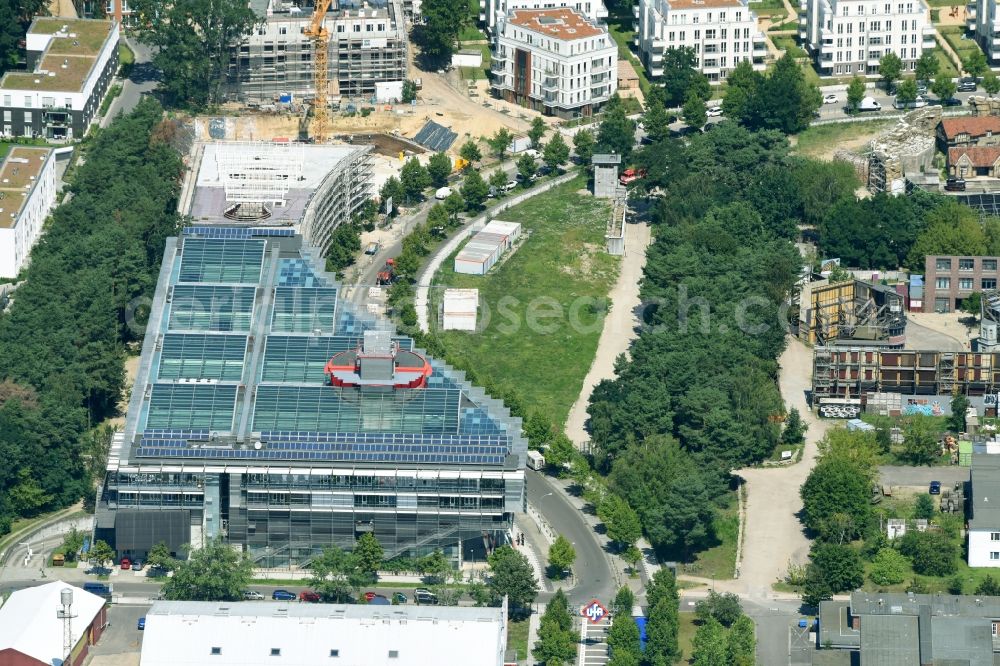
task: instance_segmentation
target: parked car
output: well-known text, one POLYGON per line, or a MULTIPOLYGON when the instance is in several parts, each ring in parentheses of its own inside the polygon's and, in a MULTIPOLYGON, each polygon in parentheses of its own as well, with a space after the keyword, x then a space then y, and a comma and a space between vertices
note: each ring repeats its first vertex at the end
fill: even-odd
POLYGON ((949 106, 961 106, 963 103, 961 99, 952 97, 945 99, 939 99, 938 102, 941 106, 951 107, 949 106))
POLYGON ((137 630, 143 631, 145 627, 146 619, 145 615, 144 617, 139 617, 137 623, 137 630))
POLYGON ((723 110, 721 106, 713 106, 706 109, 706 115, 709 117, 721 117, 723 114, 723 110))
POLYGON ((509 180, 502 190, 505 192, 509 192, 517 188, 518 182, 515 180, 509 180))
POLYGON ((824 96, 823 101, 824 104, 835 104, 839 101, 837 95, 833 94, 828 94, 824 96))
POLYGON ((894 108, 899 109, 913 109, 925 107, 928 103, 927 98, 922 95, 917 95, 915 99, 911 102, 902 102, 896 98, 893 103, 894 108))
POLYGON ((919 95, 926 95, 928 92, 928 88, 927 84, 922 82, 917 82, 917 91, 919 95))
POLYGON ((955 191, 957 192, 966 190, 966 180, 959 178, 947 178, 944 188, 947 191, 955 191))
POLYGON ((958 80, 957 89, 958 92, 975 92, 977 89, 977 80, 972 77, 964 77, 958 80))
POLYGON ((383 595, 379 594, 373 597, 368 603, 371 605, 390 605, 391 603, 388 598, 383 595))
POLYGON ((433 605, 438 603, 438 600, 435 594, 424 588, 417 588, 414 592, 414 599, 419 604, 426 604, 433 605))
POLYGON ((299 593, 299 602, 317 603, 321 601, 320 597, 315 591, 305 590, 299 593))
POLYGON ((377 596, 380 596, 375 592, 372 591, 368 591, 364 593, 364 597, 366 601, 367 602, 371 602, 371 600, 377 596))
POLYGON ((92 575, 109 575, 111 572, 111 570, 105 567, 101 566, 94 566, 85 570, 85 574, 92 575))
POLYGON ((243 600, 264 600, 264 595, 257 591, 251 590, 247 590, 243 592, 243 600))
POLYGON ((408 602, 408 598, 405 594, 400 592, 393 593, 392 599, 395 603, 400 604, 404 604, 408 602))
POLYGON ((495 198, 501 194, 500 190, 494 186, 490 186, 488 193, 488 198, 495 198))
POLYGON ((538 150, 534 149, 528 149, 522 152, 526 154, 537 160, 537 159, 541 159, 542 155, 538 150))
POLYGON ((858 110, 863 112, 868 111, 880 111, 882 107, 880 103, 872 97, 866 96, 861 101, 858 106, 858 110))
POLYGON ((934 495, 939 495, 941 491, 941 481, 931 481, 929 488, 929 494, 934 495))
POLYGON ((289 591, 281 589, 273 590, 272 597, 273 600, 286 601, 293 601, 297 598, 295 594, 289 591))
POLYGON ((144 566, 143 562, 136 560, 138 561, 133 561, 131 564, 131 569, 135 571, 139 571, 143 570, 144 566))
POLYGON ((122 558, 120 562, 120 569, 123 571, 131 569, 131 562, 129 558, 122 558))

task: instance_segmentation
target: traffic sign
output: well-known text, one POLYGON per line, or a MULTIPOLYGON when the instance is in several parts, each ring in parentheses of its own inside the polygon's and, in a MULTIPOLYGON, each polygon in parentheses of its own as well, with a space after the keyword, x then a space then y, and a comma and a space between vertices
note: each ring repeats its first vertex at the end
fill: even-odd
POLYGON ((583 607, 581 611, 581 615, 587 618, 589 622, 596 624, 600 622, 608 613, 607 609, 596 599, 583 607))

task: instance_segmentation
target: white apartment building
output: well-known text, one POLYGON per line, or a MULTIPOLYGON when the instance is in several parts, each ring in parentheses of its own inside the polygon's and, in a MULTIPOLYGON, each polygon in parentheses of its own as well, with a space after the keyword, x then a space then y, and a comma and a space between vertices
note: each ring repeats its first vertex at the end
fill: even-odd
POLYGON ((549 9, 563 7, 569 7, 595 24, 604 22, 609 15, 603 0, 480 0, 480 6, 479 21, 485 25, 491 35, 497 24, 507 16, 508 12, 518 9, 549 9))
POLYGON ((931 23, 928 6, 923 0, 805 0, 799 7, 807 12, 800 20, 800 37, 816 60, 820 76, 859 75, 877 76, 881 57, 890 52, 895 52, 903 62, 905 70, 913 70, 924 49, 935 47, 935 29, 931 23))
POLYGON ((26 263, 31 250, 41 233, 46 219, 55 202, 56 194, 55 158, 52 149, 46 148, 18 146, 12 149, 0 165, 0 278, 15 278, 26 263))
POLYGON ((749 9, 747 0, 641 0, 633 7, 636 34, 634 41, 644 66, 651 77, 661 76, 663 72, 663 54, 667 49, 689 47, 695 51, 696 66, 712 83, 724 81, 730 71, 744 60, 750 61, 755 70, 763 71, 767 52, 764 35, 758 28, 756 15, 749 9))
POLYGON ((997 0, 970 0, 966 7, 967 30, 973 33, 977 41, 986 55, 991 66, 1000 65, 1000 26, 997 15, 997 0))
MULTIPOLYGON (((1000 567, 1000 499, 1000 454, 988 452, 974 452, 972 457, 969 483, 971 494, 969 505, 967 561, 970 567, 1000 567)), ((996 444, 989 441, 986 445, 986 451, 996 450, 996 444)))
POLYGON ((494 94, 508 101, 529 107, 547 114, 568 117, 592 115, 617 90, 617 47, 604 25, 592 21, 568 7, 549 9, 522 9, 511 11, 496 26, 492 63, 494 94))

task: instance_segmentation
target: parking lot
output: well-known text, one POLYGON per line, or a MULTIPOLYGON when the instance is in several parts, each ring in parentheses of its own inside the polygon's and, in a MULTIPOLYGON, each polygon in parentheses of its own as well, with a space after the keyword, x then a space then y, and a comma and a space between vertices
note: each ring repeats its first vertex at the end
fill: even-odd
POLYGON ((801 628, 798 625, 798 620, 791 623, 788 629, 788 633, 789 637, 788 641, 789 663, 791 666, 812 664, 815 647, 815 634, 812 634, 809 627, 801 628))
POLYGON ((93 662, 96 666, 108 666, 115 664, 138 663, 138 653, 140 649, 143 633, 137 629, 137 620, 145 615, 150 605, 122 605, 114 604, 109 607, 107 615, 109 625, 105 630, 96 646, 91 649, 91 654, 96 656, 93 662), (124 660, 110 657, 123 654, 133 655, 124 660))

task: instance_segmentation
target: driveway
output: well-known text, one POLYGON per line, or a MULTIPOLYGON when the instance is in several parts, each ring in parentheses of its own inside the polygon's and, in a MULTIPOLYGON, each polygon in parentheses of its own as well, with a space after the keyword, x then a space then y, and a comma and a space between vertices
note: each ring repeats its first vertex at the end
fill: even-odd
POLYGON ((936 467, 894 466, 883 466, 879 468, 881 483, 893 486, 914 486, 928 488, 930 481, 940 481, 943 487, 952 487, 956 483, 964 482, 969 480, 969 468, 956 466, 936 467))
POLYGON ((966 346, 957 338, 947 334, 916 323, 913 319, 908 319, 906 327, 906 349, 952 351, 957 352, 966 350, 966 346))
POLYGON ((151 50, 146 46, 126 37, 125 41, 134 53, 135 59, 129 78, 122 83, 122 89, 118 96, 113 100, 106 115, 101 119, 101 128, 106 127, 121 113, 127 113, 134 109, 144 94, 150 93, 159 85, 159 71, 151 64, 152 56, 151 50))

